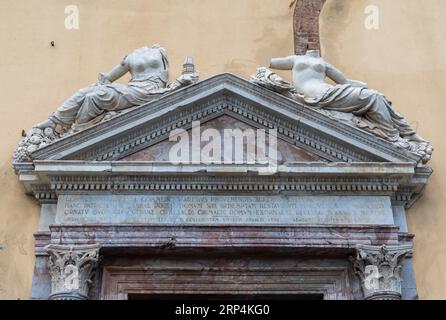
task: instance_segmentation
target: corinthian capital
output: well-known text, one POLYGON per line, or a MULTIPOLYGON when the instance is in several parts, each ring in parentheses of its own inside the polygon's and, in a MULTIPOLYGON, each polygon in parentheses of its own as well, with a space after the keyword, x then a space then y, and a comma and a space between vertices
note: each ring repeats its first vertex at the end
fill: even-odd
POLYGON ((64 245, 47 245, 46 250, 49 255, 48 267, 52 280, 52 288, 49 300, 87 300, 91 281, 96 271, 99 255, 99 245, 66 246, 64 245))
POLYGON ((360 278, 363 291, 366 299, 371 300, 397 300, 401 299, 401 271, 404 261, 405 256, 413 251, 411 245, 394 246, 390 247, 384 246, 376 246, 358 245, 356 249, 357 253, 355 258, 351 258, 355 272, 360 278))

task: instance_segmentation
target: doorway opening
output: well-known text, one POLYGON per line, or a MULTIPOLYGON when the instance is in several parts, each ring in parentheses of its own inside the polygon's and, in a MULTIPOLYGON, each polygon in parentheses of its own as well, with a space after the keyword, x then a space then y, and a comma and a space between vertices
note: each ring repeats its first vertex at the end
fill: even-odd
POLYGON ((128 300, 185 300, 189 301, 198 300, 323 300, 323 294, 128 294, 128 300))

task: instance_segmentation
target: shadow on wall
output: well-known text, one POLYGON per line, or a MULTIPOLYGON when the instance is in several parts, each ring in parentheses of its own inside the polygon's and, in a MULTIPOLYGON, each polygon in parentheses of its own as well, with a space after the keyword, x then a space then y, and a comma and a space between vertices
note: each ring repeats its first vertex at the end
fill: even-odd
POLYGON ((339 51, 340 39, 339 35, 351 25, 352 19, 352 5, 350 1, 340 0, 327 0, 320 14, 319 20, 320 26, 320 38, 322 55, 324 56, 324 53, 329 52, 332 59, 339 60, 337 55, 339 51), (324 23, 329 25, 336 23, 337 29, 328 28, 324 28, 324 23), (331 41, 324 41, 325 38, 331 41))
MULTIPOLYGON (((224 72, 228 72, 240 75, 244 74, 248 70, 253 73, 258 66, 269 66, 269 58, 277 56, 281 56, 285 54, 283 48, 289 48, 290 39, 293 39, 293 33, 291 29, 280 31, 268 24, 263 27, 263 31, 261 36, 253 40, 255 44, 254 48, 255 52, 255 59, 251 60, 245 59, 232 59, 224 64, 224 72)), ((272 22, 277 21, 283 23, 283 21, 291 21, 294 9, 291 6, 289 12, 285 15, 281 15, 274 18, 272 22)), ((289 52, 288 54, 293 54, 293 52, 289 52)))

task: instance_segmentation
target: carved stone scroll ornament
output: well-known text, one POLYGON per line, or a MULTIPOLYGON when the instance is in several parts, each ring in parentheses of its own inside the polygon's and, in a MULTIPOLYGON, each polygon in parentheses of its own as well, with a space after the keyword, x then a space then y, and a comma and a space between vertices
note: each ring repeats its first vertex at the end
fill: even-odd
POLYGON ((412 246, 408 245, 391 247, 381 246, 374 246, 358 245, 356 257, 351 257, 355 273, 359 276, 364 294, 366 300, 397 300, 401 299, 402 283, 401 272, 406 254, 412 254, 412 246))
POLYGON ((398 147, 410 150, 421 157, 423 163, 427 163, 431 158, 433 151, 432 145, 418 135, 414 129, 409 126, 404 117, 395 110, 391 103, 383 94, 368 88, 366 83, 348 79, 338 69, 324 61, 320 56, 319 51, 311 50, 304 55, 296 55, 283 58, 271 59, 271 68, 293 71, 293 82, 289 83, 267 68, 258 68, 255 74, 251 77, 250 81, 264 87, 298 101, 303 104, 342 122, 352 125, 393 143, 398 147), (336 84, 335 86, 324 81, 326 77, 332 79, 336 84))
POLYGON ((49 255, 48 265, 51 278, 51 294, 49 297, 50 300, 89 300, 88 294, 92 279, 95 275, 99 258, 99 245, 68 246, 58 245, 48 245, 46 249, 49 255))
POLYGON ((100 73, 98 82, 88 87, 81 89, 66 101, 46 120, 38 124, 28 131, 26 135, 21 141, 13 157, 14 162, 22 162, 30 160, 30 154, 39 149, 68 134, 83 130, 96 124, 111 119, 127 109, 150 102, 178 89, 198 82, 198 73, 195 68, 192 58, 187 57, 183 66, 182 75, 169 85, 167 85, 169 65, 166 50, 158 45, 153 46, 137 49, 128 55, 114 68, 108 73, 100 73), (132 77, 128 84, 112 83, 126 74, 130 73, 132 77))

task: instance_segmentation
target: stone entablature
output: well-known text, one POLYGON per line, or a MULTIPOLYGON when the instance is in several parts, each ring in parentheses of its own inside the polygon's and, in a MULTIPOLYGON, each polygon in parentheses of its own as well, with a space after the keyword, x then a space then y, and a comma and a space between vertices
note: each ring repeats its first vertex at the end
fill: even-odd
POLYGON ((383 245, 392 246, 405 245, 413 239, 403 239, 398 227, 391 225, 306 225, 274 226, 243 226, 239 225, 227 226, 197 225, 193 226, 169 225, 145 225, 125 224, 119 225, 113 224, 79 225, 51 225, 48 231, 37 233, 36 252, 40 255, 45 255, 45 243, 59 243, 65 245, 83 245, 95 243, 100 243, 102 249, 135 248, 163 248, 167 247, 184 248, 243 248, 247 249, 270 248, 276 250, 288 248, 298 251, 311 250, 317 254, 318 248, 324 248, 324 250, 343 250, 346 254, 354 251, 357 245, 379 246, 383 245), (94 239, 90 236, 94 234, 94 239))
POLYGON ((275 193, 280 192, 292 195, 313 194, 322 194, 328 192, 332 195, 388 195, 393 200, 405 202, 407 207, 418 197, 432 171, 417 167, 410 163, 335 163, 328 165, 322 162, 308 163, 294 163, 279 165, 275 174, 264 175, 267 166, 259 165, 188 165, 176 166, 168 163, 144 162, 107 161, 99 162, 59 160, 40 160, 29 166, 19 167, 20 178, 28 192, 41 201, 56 201, 59 193, 80 193, 88 191, 104 192, 109 191, 160 191, 164 192, 187 191, 191 193, 210 192, 246 192, 275 193))

